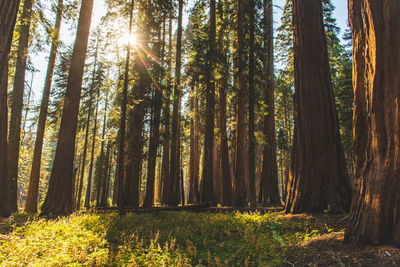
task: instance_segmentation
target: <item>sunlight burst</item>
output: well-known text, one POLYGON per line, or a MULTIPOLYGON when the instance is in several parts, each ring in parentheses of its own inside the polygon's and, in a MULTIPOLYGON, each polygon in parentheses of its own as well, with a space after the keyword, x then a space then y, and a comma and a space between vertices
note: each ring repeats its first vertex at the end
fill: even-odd
POLYGON ((132 32, 131 34, 128 33, 122 36, 122 38, 120 39, 123 44, 125 45, 129 44, 133 46, 136 46, 138 42, 137 38, 135 33, 132 32))

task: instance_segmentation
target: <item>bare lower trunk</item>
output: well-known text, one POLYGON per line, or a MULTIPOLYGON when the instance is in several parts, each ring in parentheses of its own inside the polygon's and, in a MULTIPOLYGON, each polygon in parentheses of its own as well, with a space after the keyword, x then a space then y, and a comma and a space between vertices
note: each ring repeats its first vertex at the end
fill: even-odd
POLYGON ((88 41, 90 26, 93 4, 93 0, 83 0, 77 28, 77 36, 71 61, 71 66, 68 81, 64 104, 64 108, 59 132, 59 136, 52 170, 49 185, 47 196, 41 209, 41 215, 60 215, 69 214, 73 211, 72 190, 72 181, 75 141, 76 132, 82 81, 88 41))
POLYGON ((7 97, 8 77, 8 62, 14 28, 19 6, 19 0, 2 0, 0 3, 0 78, 0 171, 0 183, 0 217, 7 217, 10 215, 9 196, 9 191, 8 172, 3 170, 8 170, 7 147, 8 119, 7 97))
POLYGON ((399 110, 400 86, 398 72, 400 68, 400 37, 399 33, 400 25, 400 1, 393 1, 349 0, 349 14, 353 37, 353 82, 355 90, 354 131, 354 145, 356 170, 355 175, 355 187, 350 218, 350 225, 345 234, 345 240, 364 245, 370 245, 393 244, 400 247, 400 156, 399 152, 400 142, 400 114, 399 110))
POLYGON ((328 55, 323 25, 321 1, 317 0, 293 0, 295 68, 295 124, 291 166, 289 175, 288 194, 286 201, 286 211, 295 213, 307 211, 320 212, 328 209, 335 212, 345 212, 349 210, 351 195, 351 189, 341 142, 329 69, 328 55))

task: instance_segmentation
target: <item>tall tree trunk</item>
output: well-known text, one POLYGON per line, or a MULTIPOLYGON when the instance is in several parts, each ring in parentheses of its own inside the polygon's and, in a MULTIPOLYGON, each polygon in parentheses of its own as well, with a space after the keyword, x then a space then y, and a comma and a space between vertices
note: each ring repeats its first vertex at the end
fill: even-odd
MULTIPOLYGON (((170 177, 169 173, 170 155, 170 96, 172 92, 171 75, 170 71, 168 85, 166 95, 165 104, 163 112, 164 118, 164 135, 163 133, 164 141, 163 146, 162 169, 162 204, 168 204, 169 192, 171 185, 170 177)), ((168 29, 169 34, 168 61, 168 65, 170 70, 172 70, 172 14, 170 14, 169 19, 169 31, 168 29)))
POLYGON ((219 104, 219 117, 220 139, 220 160, 222 177, 222 188, 221 192, 222 196, 222 206, 232 206, 232 180, 230 171, 229 152, 227 132, 226 118, 227 100, 227 89, 229 85, 229 65, 227 57, 227 53, 224 41, 225 33, 227 25, 226 17, 225 19, 224 16, 223 5, 222 1, 219 1, 218 6, 218 10, 220 19, 222 23, 219 32, 219 39, 218 43, 220 52, 222 56, 222 62, 223 66, 222 75, 222 80, 219 84, 218 88, 219 90, 218 98, 219 104))
POLYGON ((189 98, 190 114, 191 112, 190 123, 190 150, 189 171, 189 191, 188 204, 192 204, 196 203, 195 184, 195 155, 194 151, 195 141, 195 136, 194 115, 194 107, 195 93, 196 95, 195 89, 195 85, 193 84, 189 98))
POLYGON ((233 191, 234 191, 233 202, 234 206, 247 206, 247 201, 245 179, 245 119, 246 89, 245 72, 246 66, 245 37, 243 21, 244 21, 244 4, 242 0, 236 0, 237 18, 236 24, 237 38, 237 49, 236 53, 237 61, 237 81, 236 83, 238 92, 237 95, 237 130, 236 134, 235 179, 233 191))
POLYGON ((97 92, 97 96, 95 112, 94 123, 92 135, 92 140, 91 155, 89 167, 88 180, 86 191, 85 204, 85 208, 89 209, 90 207, 90 202, 92 198, 93 197, 91 193, 93 172, 94 160, 94 156, 95 148, 97 133, 97 124, 98 112, 99 96, 99 92, 97 92))
POLYGON ((0 217, 7 217, 10 215, 9 194, 9 189, 8 172, 3 170, 8 170, 7 145, 8 121, 7 95, 8 81, 8 62, 12 39, 17 15, 19 6, 19 0, 2 0, 0 3, 0 47, 3 49, 0 49, 0 171, 0 183, 0 217))
POLYGON ((251 208, 256 206, 255 174, 255 151, 254 120, 254 113, 255 91, 255 82, 254 78, 255 74, 255 14, 255 5, 254 0, 249 0, 249 9, 250 25, 249 64, 249 88, 248 92, 249 110, 249 121, 248 125, 249 137, 249 198, 251 208))
MULTIPOLYGON (((117 170, 116 169, 117 177, 117 187, 115 187, 117 190, 117 205, 119 209, 121 216, 124 212, 124 206, 125 202, 124 195, 124 180, 125 158, 125 148, 126 118, 127 100, 129 77, 129 68, 131 49, 131 45, 128 41, 127 52, 125 64, 125 68, 123 89, 121 107, 121 113, 119 129, 118 151, 118 155, 117 170)), ((130 8, 130 12, 129 35, 133 34, 132 33, 133 15, 134 4, 134 0, 132 0, 130 8)))
POLYGON ((49 100, 53 75, 58 48, 59 40, 59 34, 62 20, 63 0, 58 0, 57 12, 54 30, 54 34, 51 47, 45 82, 41 104, 36 138, 32 163, 29 185, 25 205, 25 212, 29 212, 36 213, 37 211, 38 194, 40 177, 41 162, 43 145, 49 100))
POLYGON ((323 24, 321 0, 293 0, 294 37, 295 103, 295 126, 291 165, 288 186, 288 194, 286 204, 286 212, 296 213, 306 211, 321 212, 327 209, 337 212, 345 212, 349 210, 351 195, 351 189, 341 142, 330 74, 327 47, 323 24))
POLYGON ((179 199, 179 194, 176 189, 179 187, 179 178, 178 180, 179 172, 178 166, 179 164, 178 153, 179 145, 180 119, 179 117, 181 93, 181 57, 182 35, 182 22, 183 4, 183 0, 179 0, 178 15, 178 28, 177 32, 176 55, 175 78, 173 98, 173 107, 172 124, 171 147, 170 171, 169 176, 169 180, 170 184, 168 200, 167 204, 177 206, 179 199))
POLYGON ((21 18, 21 25, 19 31, 19 41, 18 45, 16 66, 13 90, 11 96, 11 107, 10 126, 8 142, 8 152, 9 174, 9 186, 10 190, 9 201, 11 211, 17 211, 18 209, 17 203, 18 181, 18 170, 19 156, 20 142, 21 126, 23 103, 25 84, 25 73, 28 54, 29 39, 33 0, 25 0, 23 6, 23 10, 21 18))
MULTIPOLYGON (((154 110, 150 136, 149 149, 148 164, 147 179, 146 194, 144 202, 144 207, 151 207, 154 203, 155 183, 156 169, 157 153, 159 145, 160 133, 161 110, 162 106, 162 92, 163 88, 161 87, 162 71, 161 67, 157 65, 156 67, 157 71, 156 76, 154 87, 155 88, 154 97, 154 110)), ((164 60, 164 56, 165 26, 165 18, 163 24, 163 29, 162 38, 159 34, 159 43, 155 47, 155 53, 160 55, 161 62, 165 61, 164 60)))
POLYGON ((350 225, 345 234, 345 240, 365 245, 393 244, 400 247, 400 196, 399 192, 400 188, 399 180, 400 176, 400 157, 399 153, 400 141, 400 86, 398 72, 400 65, 400 37, 399 33, 400 23, 399 17, 400 11, 400 1, 393 1, 349 0, 349 14, 353 37, 353 82, 355 89, 354 134, 355 164, 356 162, 355 187, 350 218, 350 225))
MULTIPOLYGON (((125 177, 125 195, 126 205, 135 208, 139 207, 140 203, 140 184, 142 172, 143 150, 144 142, 143 137, 143 133, 145 110, 147 104, 144 98, 150 84, 150 78, 147 72, 146 65, 148 61, 146 54, 139 47, 136 60, 138 75, 138 80, 136 85, 132 89, 132 93, 134 102, 134 106, 128 115, 127 154, 127 167, 125 177)), ((140 21, 142 34, 141 37, 141 46, 146 47, 148 44, 150 26, 149 24, 151 4, 150 1, 145 1, 140 8, 139 12, 144 21, 140 21)))
POLYGON ((216 18, 215 0, 210 0, 209 34, 209 39, 207 61, 207 67, 205 75, 207 87, 206 90, 206 110, 204 146, 204 155, 202 173, 201 196, 201 204, 210 204, 214 202, 213 189, 213 161, 214 131, 215 89, 214 73, 213 72, 214 68, 215 52, 216 18))
POLYGON ((264 0, 264 49, 265 55, 264 68, 265 74, 264 101, 267 106, 267 114, 264 115, 264 127, 263 129, 266 142, 263 147, 263 161, 261 179, 262 179, 263 205, 265 206, 269 204, 280 204, 279 190, 278 185, 278 175, 276 153, 275 119, 274 87, 274 65, 273 30, 273 13, 272 0, 264 0))
POLYGON ((77 31, 77 36, 74 47, 66 92, 57 146, 47 194, 41 209, 41 215, 62 215, 71 213, 73 211, 72 192, 72 178, 74 155, 75 141, 82 83, 83 73, 91 21, 93 5, 93 0, 82 0, 82 2, 77 31))

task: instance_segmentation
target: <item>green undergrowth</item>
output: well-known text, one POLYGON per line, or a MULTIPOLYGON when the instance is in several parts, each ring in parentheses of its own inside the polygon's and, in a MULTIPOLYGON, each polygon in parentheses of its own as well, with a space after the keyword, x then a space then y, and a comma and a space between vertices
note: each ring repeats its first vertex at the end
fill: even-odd
POLYGON ((106 265, 155 266, 278 266, 284 263, 285 253, 288 248, 330 231, 326 226, 311 217, 290 217, 277 213, 264 214, 216 213, 160 212, 143 214, 128 214, 121 218, 118 214, 77 214, 64 218, 46 220, 25 215, 19 215, 9 222, 11 229, 8 233, 0 234, 0 266, 26 265, 37 266, 102 266, 106 265))

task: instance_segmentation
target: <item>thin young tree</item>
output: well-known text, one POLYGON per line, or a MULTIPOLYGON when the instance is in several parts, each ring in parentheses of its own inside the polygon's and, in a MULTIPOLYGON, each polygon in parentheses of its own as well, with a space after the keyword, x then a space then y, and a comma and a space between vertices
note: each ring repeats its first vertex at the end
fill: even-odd
POLYGON ((267 106, 267 114, 264 114, 264 120, 263 131, 266 141, 263 147, 263 161, 261 177, 262 182, 261 183, 262 188, 260 188, 263 196, 263 205, 265 206, 269 204, 280 204, 279 190, 278 185, 278 177, 276 155, 275 119, 274 87, 274 55, 273 32, 273 13, 272 0, 264 0, 264 51, 265 55, 264 64, 264 76, 265 80, 264 91, 264 102, 267 106))
POLYGON ((341 142, 330 74, 327 48, 323 22, 321 0, 293 0, 294 47, 295 95, 295 124, 292 157, 288 186, 288 195, 286 201, 286 212, 296 213, 306 211, 320 212, 329 209, 335 212, 345 212, 350 209, 351 189, 341 142))
POLYGON ((54 162, 50 178, 48 192, 41 208, 41 215, 61 215, 70 214, 73 210, 72 187, 75 140, 83 76, 84 65, 86 57, 93 5, 93 0, 82 0, 74 49, 71 61, 70 70, 68 78, 68 83, 64 103, 64 107, 62 116, 54 162))
POLYGON ((209 39, 207 59, 207 67, 205 75, 206 77, 206 119, 204 143, 204 154, 202 174, 201 195, 201 204, 210 204, 214 202, 213 185, 213 168, 214 136, 214 132, 215 90, 214 68, 215 64, 216 30, 216 4, 215 0, 210 0, 209 32, 209 39))
POLYGON ((63 4, 63 0, 59 0, 57 6, 56 13, 56 17, 52 42, 46 76, 39 116, 37 132, 35 144, 28 190, 25 205, 25 212, 37 213, 37 209, 38 193, 39 189, 40 173, 42 154, 44 136, 47 117, 47 112, 48 108, 52 82, 59 41, 59 34, 62 18, 63 4))
POLYGON ((400 65, 400 36, 399 32, 400 24, 399 16, 400 12, 400 1, 349 0, 349 14, 353 38, 353 83, 355 87, 354 134, 355 163, 356 167, 355 178, 355 188, 351 210, 350 225, 345 234, 345 240, 364 245, 393 244, 400 247, 400 186, 399 182, 400 174, 400 115, 399 110, 400 86, 398 72, 400 65))
POLYGON ((33 0, 24 0, 23 9, 21 17, 21 25, 19 29, 19 37, 14 81, 13 90, 11 96, 11 111, 8 142, 8 152, 10 197, 9 200, 11 211, 17 211, 18 209, 17 201, 18 187, 18 174, 19 154, 20 146, 21 128, 23 104, 25 85, 25 74, 27 62, 31 21, 33 12, 32 10, 33 0))
MULTIPOLYGON (((16 20, 20 1, 18 0, 4 0, 0 2, 0 47, 3 49, 0 49, 0 170, 8 170, 7 147, 8 119, 7 97, 8 79, 8 62, 12 39, 16 20)), ((9 196, 9 192, 8 171, 0 171, 0 217, 7 217, 10 215, 9 196)))

